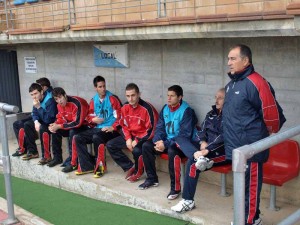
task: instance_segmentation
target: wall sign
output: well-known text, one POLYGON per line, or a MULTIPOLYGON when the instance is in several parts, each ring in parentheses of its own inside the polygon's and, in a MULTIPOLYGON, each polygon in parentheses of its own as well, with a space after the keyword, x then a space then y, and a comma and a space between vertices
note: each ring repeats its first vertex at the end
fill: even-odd
POLYGON ((37 73, 37 70, 36 57, 24 57, 25 65, 25 73, 37 73))
POLYGON ((94 62, 95 66, 100 67, 121 68, 125 68, 129 67, 128 62, 128 58, 127 43, 123 43, 125 44, 101 44, 94 45, 93 52, 94 50, 94 62))

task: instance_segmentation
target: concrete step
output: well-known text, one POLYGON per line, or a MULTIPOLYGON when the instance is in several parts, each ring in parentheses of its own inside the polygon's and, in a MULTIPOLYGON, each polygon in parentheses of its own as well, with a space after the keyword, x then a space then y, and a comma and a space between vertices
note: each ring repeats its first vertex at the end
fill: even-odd
MULTIPOLYGON (((158 172, 159 180, 159 186, 150 188, 146 190, 138 190, 138 185, 144 181, 145 175, 137 183, 131 183, 124 179, 126 173, 112 161, 110 157, 107 158, 108 168, 108 172, 102 177, 97 179, 91 174, 77 176, 73 172, 66 174, 61 171, 62 167, 58 166, 51 168, 37 164, 40 159, 33 159, 29 161, 23 161, 21 158, 11 157, 12 173, 14 176, 52 186, 83 195, 95 199, 137 208, 188 221, 196 224, 211 225, 229 225, 232 220, 233 214, 233 199, 232 195, 228 197, 222 197, 218 195, 220 188, 219 186, 201 182, 201 175, 195 198, 196 208, 193 210, 184 214, 179 214, 170 210, 170 207, 176 204, 181 199, 169 200, 166 198, 170 188, 170 181, 168 173, 162 172, 158 172)), ((269 225, 276 224, 288 215, 297 210, 297 206, 291 205, 286 203, 278 202, 278 206, 280 206, 282 210, 275 212, 267 209, 269 199, 262 199, 261 204, 261 216, 265 225, 269 225)), ((10 141, 9 144, 10 149, 16 149, 16 141, 10 141)), ((232 194, 232 189, 228 191, 232 194)))

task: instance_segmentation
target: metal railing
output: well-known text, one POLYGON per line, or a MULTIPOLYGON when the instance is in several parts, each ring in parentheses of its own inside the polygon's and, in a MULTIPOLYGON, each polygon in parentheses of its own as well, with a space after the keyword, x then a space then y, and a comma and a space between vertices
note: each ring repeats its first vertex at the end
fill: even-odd
POLYGON ((40 2, 15 6, 8 0, 2 0, 4 7, 0 7, 0 15, 6 16, 1 18, 0 22, 1 30, 5 26, 7 30, 20 29, 27 29, 47 27, 78 25, 83 25, 107 22, 116 22, 133 21, 151 19, 155 19, 168 16, 176 16, 178 10, 189 10, 194 16, 195 6, 190 0, 131 0, 123 1, 121 0, 108 3, 103 3, 85 0, 53 0, 49 2, 40 2))
MULTIPOLYGON (((246 145, 233 150, 233 162, 232 166, 234 181, 234 225, 243 225, 245 222, 245 174, 247 163, 247 159, 251 158, 252 156, 281 142, 287 139, 295 136, 300 134, 300 125, 293 128, 288 129, 261 140, 250 145, 246 145)), ((300 209, 282 221, 279 225, 292 225, 296 221, 300 221, 300 209)))
MULTIPOLYGON (((0 24, 0 30, 29 29, 62 26, 68 27, 72 25, 85 25, 110 22, 125 22, 136 21, 153 20, 164 17, 179 17, 209 15, 213 15, 257 12, 257 10, 249 9, 249 11, 244 11, 240 12, 238 6, 249 3, 252 1, 239 0, 234 3, 228 3, 224 2, 216 3, 204 3, 200 0, 125 0, 119 0, 106 2, 86 0, 62 0, 40 1, 36 3, 26 3, 22 5, 13 5, 13 0, 0 0, 0 24)), ((259 0, 255 3, 261 8, 260 12, 266 11, 270 11, 264 3, 270 0, 259 0)), ((291 1, 287 0, 282 0, 282 8, 275 8, 276 11, 286 10, 286 5, 291 1)))
POLYGON ((0 165, 1 166, 3 166, 3 171, 5 182, 6 196, 8 212, 8 217, 5 221, 0 221, 0 224, 14 224, 18 222, 18 221, 15 216, 14 212, 13 199, 11 181, 11 166, 9 153, 8 146, 7 127, 6 122, 6 112, 13 112, 15 113, 19 111, 19 109, 17 106, 9 105, 5 103, 0 103, 0 126, 1 132, 2 154, 2 159, 0 165))

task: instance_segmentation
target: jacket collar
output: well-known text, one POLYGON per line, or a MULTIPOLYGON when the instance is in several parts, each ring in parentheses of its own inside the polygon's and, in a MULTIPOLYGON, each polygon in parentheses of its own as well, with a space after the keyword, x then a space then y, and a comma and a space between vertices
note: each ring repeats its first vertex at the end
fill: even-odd
POLYGON ((174 107, 173 107, 169 105, 168 106, 171 112, 173 112, 177 110, 182 104, 182 99, 181 99, 178 105, 174 107))
POLYGON ((252 64, 251 64, 242 71, 238 73, 233 74, 229 73, 228 72, 228 76, 231 78, 229 79, 236 81, 241 80, 245 78, 254 72, 254 68, 252 64))

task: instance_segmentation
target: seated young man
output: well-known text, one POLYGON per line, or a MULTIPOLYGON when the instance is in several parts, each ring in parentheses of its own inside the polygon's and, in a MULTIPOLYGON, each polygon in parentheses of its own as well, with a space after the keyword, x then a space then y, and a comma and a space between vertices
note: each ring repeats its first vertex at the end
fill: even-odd
POLYGON ((196 137, 191 141, 185 138, 180 137, 176 138, 176 142, 180 149, 184 152, 188 149, 192 154, 188 155, 187 167, 182 196, 183 199, 176 205, 170 208, 172 210, 181 213, 191 210, 195 207, 194 198, 195 193, 198 180, 200 172, 210 168, 213 164, 213 166, 228 164, 232 162, 229 160, 225 160, 225 153, 222 130, 221 123, 222 125, 222 109, 224 102, 225 91, 223 87, 222 89, 218 90, 215 97, 215 105, 212 106, 212 110, 208 112, 204 121, 202 122, 200 131, 198 131, 196 137), (199 159, 199 157, 204 157, 210 160, 214 163, 212 164, 208 163, 209 166, 206 168, 201 167, 206 164, 205 163, 199 166, 195 160, 199 159))
POLYGON ((65 91, 62 87, 57 87, 53 89, 52 94, 57 104, 58 113, 57 113, 55 122, 49 125, 49 129, 52 133, 52 141, 53 155, 54 157, 52 161, 48 163, 48 167, 52 167, 62 163, 62 137, 69 137, 68 143, 69 157, 65 160, 64 167, 61 172, 70 172, 76 169, 77 165, 77 154, 75 142, 73 138, 74 135, 89 128, 86 119, 88 112, 89 106, 86 100, 82 98, 75 96, 67 96, 65 91))
POLYGON ((119 136, 118 130, 122 104, 118 97, 106 89, 106 84, 105 79, 101 76, 96 76, 93 81, 94 87, 96 92, 97 92, 90 102, 89 113, 87 119, 90 124, 94 127, 78 134, 74 136, 78 155, 78 160, 79 162, 78 169, 74 174, 79 175, 91 172, 95 173, 94 177, 97 178, 101 177, 106 169, 105 150, 105 143, 110 140, 118 136, 119 136), (93 143, 95 156, 88 153, 87 144, 90 144, 93 143), (102 166, 104 168, 99 168, 102 166))
POLYGON ((51 159, 50 150, 50 132, 48 129, 48 125, 54 121, 56 113, 57 113, 56 104, 50 92, 44 92, 41 85, 37 83, 33 83, 29 88, 29 92, 33 100, 32 119, 25 122, 24 127, 25 147, 27 151, 26 155, 21 158, 24 160, 29 160, 33 158, 38 158, 39 154, 38 153, 37 146, 35 142, 36 138, 36 133, 38 133, 40 138, 41 144, 42 158, 38 164, 42 164, 46 161, 51 159))
MULTIPOLYGON (((17 148, 15 153, 12 154, 12 156, 17 157, 23 155, 27 153, 27 147, 25 134, 24 127, 25 122, 33 120, 31 115, 26 118, 21 120, 18 120, 13 123, 13 129, 16 137, 18 141, 18 148, 17 148)), ((50 82, 47 78, 43 77, 36 80, 36 83, 40 84, 44 93, 45 97, 49 92, 51 95, 52 88, 50 82)))
POLYGON ((191 139, 197 123, 197 118, 194 111, 186 102, 182 100, 183 96, 183 89, 178 85, 174 85, 168 88, 167 97, 168 95, 168 103, 164 105, 161 111, 153 140, 153 143, 149 142, 145 143, 143 147, 143 155, 147 176, 147 178, 145 182, 139 186, 139 189, 146 189, 152 186, 157 186, 158 182, 158 179, 155 166, 155 155, 167 152, 169 160, 169 171, 171 182, 170 191, 167 197, 170 200, 177 198, 181 191, 180 180, 180 170, 181 158, 185 157, 187 153, 180 150, 175 143, 175 138, 179 137, 183 137, 187 139, 191 139))
POLYGON ((144 169, 142 154, 142 147, 145 142, 152 139, 158 118, 158 114, 154 107, 149 103, 145 101, 140 98, 140 92, 138 87, 135 83, 131 83, 126 86, 125 94, 128 102, 125 103, 121 109, 121 115, 120 124, 122 128, 122 136, 117 137, 107 142, 107 148, 110 154, 113 159, 127 174, 125 178, 131 182, 136 182, 142 176, 144 169), (132 152, 135 164, 126 156, 122 150, 126 147, 132 152))

